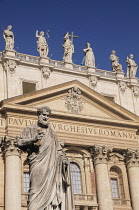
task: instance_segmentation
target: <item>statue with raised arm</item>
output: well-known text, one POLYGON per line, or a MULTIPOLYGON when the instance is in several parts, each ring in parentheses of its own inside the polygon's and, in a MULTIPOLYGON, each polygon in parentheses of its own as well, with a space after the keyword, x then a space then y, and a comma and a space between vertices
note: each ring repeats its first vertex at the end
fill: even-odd
POLYGON ((122 66, 123 65, 119 64, 119 57, 116 56, 116 51, 112 50, 110 57, 111 62, 112 66, 112 70, 113 72, 117 72, 122 71, 122 66))
POLYGON ((38 38, 37 45, 37 50, 39 53, 41 58, 42 57, 47 57, 49 49, 48 46, 46 39, 44 36, 44 32, 42 31, 41 31, 39 36, 38 34, 38 29, 36 32, 36 38, 38 38))
POLYGON ((29 196, 28 209, 31 210, 74 210, 73 198, 72 193, 71 187, 70 168, 69 162, 62 148, 57 139, 55 132, 51 128, 49 119, 51 112, 50 108, 46 106, 40 107, 37 111, 38 119, 37 123, 28 127, 25 127, 21 136, 18 141, 18 147, 24 151, 28 151, 28 156, 30 175, 30 185, 29 196))
POLYGON ((131 53, 128 59, 128 56, 126 61, 127 65, 127 76, 128 78, 132 78, 136 77, 137 70, 138 66, 133 59, 134 57, 133 53, 132 55, 131 53))
POLYGON ((95 67, 95 59, 94 54, 92 50, 92 48, 91 48, 89 43, 86 43, 86 48, 82 51, 85 53, 84 62, 85 66, 90 67, 95 67))
POLYGON ((72 63, 72 55, 74 52, 74 46, 72 42, 69 37, 69 33, 67 32, 64 37, 64 41, 63 48, 64 50, 63 61, 68 63, 72 63))
POLYGON ((14 35, 12 31, 11 32, 12 27, 10 24, 5 31, 4 29, 3 36, 6 44, 5 49, 8 50, 13 50, 14 48, 14 35))

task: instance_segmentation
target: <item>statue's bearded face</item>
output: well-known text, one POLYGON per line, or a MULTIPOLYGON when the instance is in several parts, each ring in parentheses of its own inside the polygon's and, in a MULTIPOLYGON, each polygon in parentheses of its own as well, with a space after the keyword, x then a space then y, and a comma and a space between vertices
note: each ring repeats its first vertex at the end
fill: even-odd
POLYGON ((38 120, 39 124, 43 125, 44 126, 48 126, 49 122, 49 112, 47 110, 43 109, 42 111, 38 116, 38 120))

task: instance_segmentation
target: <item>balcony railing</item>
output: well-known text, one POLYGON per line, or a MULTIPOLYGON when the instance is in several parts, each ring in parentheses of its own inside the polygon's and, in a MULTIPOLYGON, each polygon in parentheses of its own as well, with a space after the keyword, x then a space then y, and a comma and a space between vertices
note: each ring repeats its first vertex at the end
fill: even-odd
POLYGON ((97 207, 98 205, 97 204, 96 195, 94 194, 74 194, 75 205, 80 206, 97 207))
POLYGON ((124 206, 122 205, 130 206, 131 204, 130 205, 130 200, 128 199, 113 199, 113 205, 115 205, 124 206))

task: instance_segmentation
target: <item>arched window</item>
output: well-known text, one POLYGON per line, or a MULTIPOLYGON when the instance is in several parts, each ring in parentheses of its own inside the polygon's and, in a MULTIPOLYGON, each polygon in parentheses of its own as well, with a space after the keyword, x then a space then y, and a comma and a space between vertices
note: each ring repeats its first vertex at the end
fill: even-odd
POLYGON ((73 193, 77 194, 81 194, 82 192, 81 177, 80 167, 78 166, 79 165, 73 162, 70 163, 71 173, 71 177, 73 189, 73 193))
POLYGON ((125 199, 124 187, 123 180, 122 172, 120 168, 116 166, 112 166, 114 167, 111 167, 110 171, 111 187, 112 191, 112 195, 113 199, 125 199))

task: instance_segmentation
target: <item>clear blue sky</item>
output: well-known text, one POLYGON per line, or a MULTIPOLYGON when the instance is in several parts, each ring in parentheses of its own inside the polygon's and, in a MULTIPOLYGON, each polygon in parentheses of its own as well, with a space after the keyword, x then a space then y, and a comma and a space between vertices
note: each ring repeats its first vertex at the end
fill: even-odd
MULTIPOLYGON (((109 56, 112 50, 116 50, 118 56, 123 67, 124 71, 126 71, 126 56, 133 52, 135 61, 139 64, 139 0, 71 0, 0 0, 0 23, 5 29, 10 23, 13 27, 12 29, 15 35, 15 50, 22 53, 34 55, 38 55, 36 48, 36 41, 35 34, 36 30, 42 30, 46 32, 49 28, 51 38, 48 43, 49 45, 49 57, 56 60, 62 60, 63 50, 62 51, 63 37, 65 32, 73 32, 80 37, 74 39, 75 53, 73 57, 73 62, 77 64, 81 63, 83 57, 83 53, 82 51, 86 42, 90 43, 95 55, 96 61, 96 66, 101 69, 107 70, 111 70, 109 56)), ((2 28, 0 25, 0 51, 3 51, 5 45, 2 34, 3 34, 2 28)), ((139 68, 138 70, 138 78, 139 76, 139 68)))

